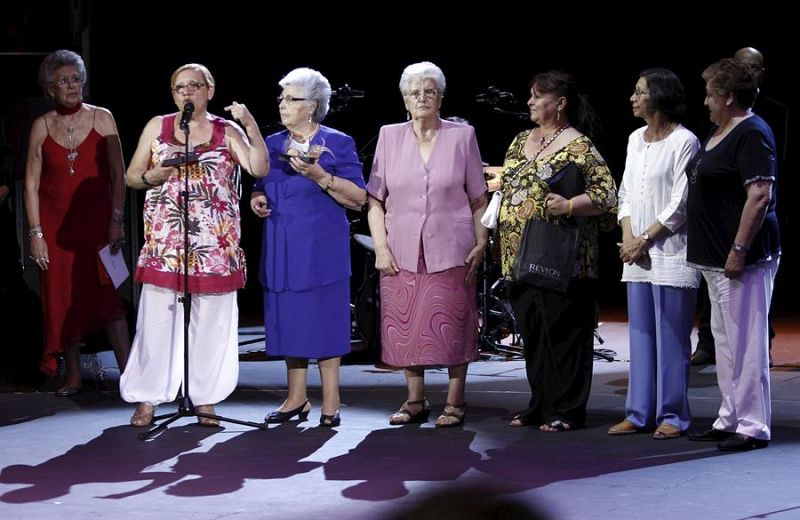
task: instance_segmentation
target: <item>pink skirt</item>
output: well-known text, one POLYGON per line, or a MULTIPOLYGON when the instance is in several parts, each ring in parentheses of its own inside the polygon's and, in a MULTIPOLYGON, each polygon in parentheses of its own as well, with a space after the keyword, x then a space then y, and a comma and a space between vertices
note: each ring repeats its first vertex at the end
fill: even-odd
POLYGON ((428 274, 421 251, 417 273, 402 270, 395 276, 382 275, 380 280, 382 339, 382 359, 384 363, 397 367, 426 366, 456 366, 478 359, 478 324, 475 276, 468 285, 464 281, 467 271, 467 266, 454 267, 443 272, 428 274))

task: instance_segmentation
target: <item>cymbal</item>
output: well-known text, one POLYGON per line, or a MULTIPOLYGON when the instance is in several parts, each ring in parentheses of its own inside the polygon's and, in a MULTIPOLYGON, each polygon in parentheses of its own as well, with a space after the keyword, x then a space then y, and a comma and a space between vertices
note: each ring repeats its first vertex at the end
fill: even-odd
POLYGON ((484 174, 486 181, 487 187, 490 192, 499 191, 502 187, 502 174, 503 168, 500 166, 487 166, 483 168, 484 174))

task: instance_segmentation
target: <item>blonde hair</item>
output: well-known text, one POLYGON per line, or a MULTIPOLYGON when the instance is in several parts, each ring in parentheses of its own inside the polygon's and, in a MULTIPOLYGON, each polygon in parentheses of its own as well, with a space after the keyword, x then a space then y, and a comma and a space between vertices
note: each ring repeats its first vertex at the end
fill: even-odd
POLYGON ((176 69, 171 76, 170 83, 170 88, 174 87, 177 76, 185 70, 193 70, 198 71, 203 75, 208 86, 210 88, 215 86, 215 79, 207 67, 201 64, 195 63, 189 63, 181 66, 176 69))

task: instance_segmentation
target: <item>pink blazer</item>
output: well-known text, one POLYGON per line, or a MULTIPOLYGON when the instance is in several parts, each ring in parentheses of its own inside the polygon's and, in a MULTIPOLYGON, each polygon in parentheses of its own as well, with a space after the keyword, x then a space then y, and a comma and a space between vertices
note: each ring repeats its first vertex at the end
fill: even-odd
POLYGON ((422 245, 427 272, 433 273, 463 265, 468 253, 475 245, 475 233, 470 201, 485 195, 487 189, 483 175, 482 164, 474 129, 467 125, 440 120, 441 126, 427 163, 423 162, 411 122, 383 126, 380 131, 367 190, 370 195, 384 203, 388 245, 399 267, 405 271, 416 272, 420 245, 422 245))

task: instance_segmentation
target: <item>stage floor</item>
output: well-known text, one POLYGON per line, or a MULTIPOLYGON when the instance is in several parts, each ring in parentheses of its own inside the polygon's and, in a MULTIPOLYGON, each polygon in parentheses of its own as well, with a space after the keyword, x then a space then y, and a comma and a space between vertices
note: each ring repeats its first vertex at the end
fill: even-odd
MULTIPOLYGON (((271 425, 266 432, 230 424, 218 429, 199 428, 192 419, 181 419, 157 438, 143 443, 127 424, 134 407, 120 401, 112 355, 101 354, 103 382, 74 398, 60 398, 45 392, 0 392, 0 519, 69 519, 86 517, 160 519, 190 515, 195 520, 226 518, 384 518, 416 507, 433 492, 466 490, 470 499, 481 496, 533 505, 551 519, 693 518, 714 519, 800 519, 800 332, 793 320, 778 324, 772 372, 773 440, 767 449, 731 454, 718 453, 713 443, 690 442, 685 438, 658 442, 646 434, 610 438, 606 428, 623 417, 628 367, 627 324, 607 320, 599 329, 605 348, 615 351, 615 362, 596 361, 587 428, 570 433, 541 433, 531 428, 511 428, 506 425, 511 411, 526 406, 528 391, 523 361, 481 361, 470 365, 467 387, 468 413, 464 428, 435 430, 432 420, 422 425, 388 426, 387 418, 404 401, 403 373, 360 364, 342 367, 342 426, 333 430, 317 427, 320 401, 317 370, 308 371, 313 409, 308 422, 271 425)), ((219 414, 257 422, 282 402, 286 368, 281 361, 241 361, 239 388, 216 409, 219 414)), ((695 419, 691 432, 710 426, 720 401, 713 366, 692 369, 690 396, 695 419)), ((430 370, 426 377, 434 418, 443 406, 447 381, 445 370, 430 370)), ((242 330, 242 339, 252 339, 257 330, 242 330)), ((242 347, 244 360, 255 346, 242 347)), ((164 405, 160 412, 172 412, 175 405, 164 405)))

